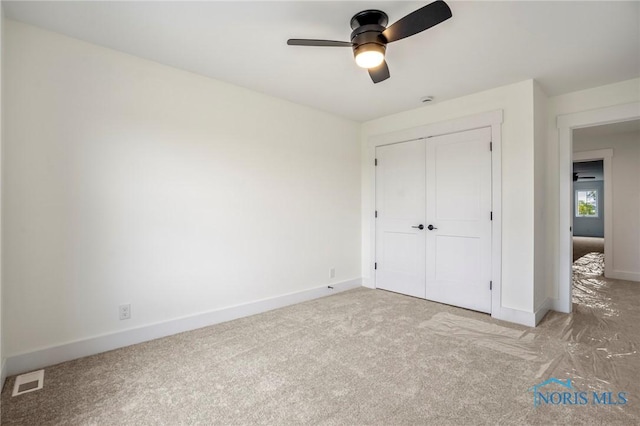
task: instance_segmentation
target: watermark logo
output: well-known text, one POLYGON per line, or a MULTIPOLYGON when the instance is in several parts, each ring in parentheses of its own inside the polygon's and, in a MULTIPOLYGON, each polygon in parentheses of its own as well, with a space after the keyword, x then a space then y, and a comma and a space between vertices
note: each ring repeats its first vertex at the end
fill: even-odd
POLYGON ((628 402, 627 392, 599 392, 593 391, 589 392, 576 390, 572 384, 571 379, 562 380, 555 378, 550 378, 528 389, 528 391, 533 392, 533 400, 535 408, 541 405, 573 405, 577 406, 594 405, 626 405, 628 402), (553 384, 557 385, 555 388, 561 387, 561 391, 549 391, 550 388, 542 389, 553 384))

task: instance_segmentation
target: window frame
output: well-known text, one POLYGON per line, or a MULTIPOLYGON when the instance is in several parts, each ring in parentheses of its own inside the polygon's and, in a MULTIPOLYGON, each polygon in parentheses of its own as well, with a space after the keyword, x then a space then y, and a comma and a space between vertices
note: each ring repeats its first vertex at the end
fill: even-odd
POLYGON ((596 219, 600 218, 599 209, 599 190, 595 188, 591 189, 575 189, 574 195, 575 197, 575 203, 574 210, 575 208, 574 217, 577 218, 587 218, 596 219), (586 193, 591 192, 595 193, 595 215, 583 215, 579 214, 579 197, 578 195, 581 191, 586 193))

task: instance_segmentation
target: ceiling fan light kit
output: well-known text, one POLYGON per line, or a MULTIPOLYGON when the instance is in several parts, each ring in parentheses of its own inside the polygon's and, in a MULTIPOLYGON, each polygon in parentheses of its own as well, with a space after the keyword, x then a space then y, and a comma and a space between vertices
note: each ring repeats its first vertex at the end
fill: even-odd
POLYGON ((388 17, 384 12, 377 10, 365 10, 353 16, 350 23, 352 29, 351 38, 355 60, 357 65, 365 69, 375 68, 381 65, 384 60, 387 42, 382 34, 388 21, 388 17))
POLYGON ((384 60, 384 56, 385 50, 384 46, 379 45, 371 43, 354 48, 354 55, 356 63, 359 67, 367 69, 374 68, 382 64, 384 60))
POLYGON ((368 69, 369 74, 375 84, 390 78, 389 69, 385 60, 386 44, 414 35, 434 26, 452 17, 451 10, 443 0, 437 0, 407 15, 388 27, 388 15, 380 10, 363 10, 352 17, 350 23, 352 30, 350 42, 326 40, 292 39, 287 40, 288 45, 303 46, 352 47, 356 64, 360 67, 368 69))

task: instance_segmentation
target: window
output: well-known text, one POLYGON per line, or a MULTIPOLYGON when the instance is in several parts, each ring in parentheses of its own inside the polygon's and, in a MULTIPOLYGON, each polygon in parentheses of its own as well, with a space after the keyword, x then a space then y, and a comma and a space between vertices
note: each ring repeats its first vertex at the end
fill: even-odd
POLYGON ((588 190, 576 190, 575 193, 576 206, 575 207, 575 217, 598 217, 598 195, 597 190, 593 189, 588 190))

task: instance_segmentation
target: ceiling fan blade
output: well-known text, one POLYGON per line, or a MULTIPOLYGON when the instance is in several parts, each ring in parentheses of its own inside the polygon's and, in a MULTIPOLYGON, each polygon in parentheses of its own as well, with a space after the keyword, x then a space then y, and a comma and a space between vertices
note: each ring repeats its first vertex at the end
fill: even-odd
POLYGON ((337 41, 327 40, 303 39, 289 39, 287 42, 288 45, 295 46, 308 46, 331 47, 351 47, 354 45, 350 42, 337 41))
POLYGON ((443 0, 437 0, 405 16, 390 26, 382 33, 389 43, 414 35, 432 27, 452 17, 452 13, 448 5, 443 0))
POLYGON ((378 83, 387 79, 391 76, 386 61, 383 61, 382 64, 377 67, 368 69, 369 74, 374 83, 378 83))

